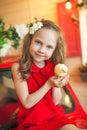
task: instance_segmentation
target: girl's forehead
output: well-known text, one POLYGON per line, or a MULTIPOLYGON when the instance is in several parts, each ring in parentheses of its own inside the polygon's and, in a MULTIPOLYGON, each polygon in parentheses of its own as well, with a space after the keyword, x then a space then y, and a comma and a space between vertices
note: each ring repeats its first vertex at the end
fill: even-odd
POLYGON ((49 37, 47 36, 51 37, 49 36, 54 37, 56 38, 57 36, 57 32, 55 30, 46 28, 43 28, 39 30, 35 33, 34 37, 35 36, 38 36, 49 37))

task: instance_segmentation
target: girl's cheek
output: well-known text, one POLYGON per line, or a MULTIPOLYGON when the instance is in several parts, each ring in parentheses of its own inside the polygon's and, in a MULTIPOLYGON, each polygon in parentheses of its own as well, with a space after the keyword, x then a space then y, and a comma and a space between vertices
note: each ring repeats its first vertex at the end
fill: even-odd
POLYGON ((48 54, 51 56, 53 55, 53 51, 48 54))

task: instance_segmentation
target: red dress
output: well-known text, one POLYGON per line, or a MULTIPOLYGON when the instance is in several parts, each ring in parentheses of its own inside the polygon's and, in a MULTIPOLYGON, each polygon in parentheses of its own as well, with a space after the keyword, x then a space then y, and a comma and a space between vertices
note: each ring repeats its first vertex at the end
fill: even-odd
MULTIPOLYGON (((67 121, 64 115, 64 110, 60 106, 56 106, 53 101, 52 98, 52 89, 50 89, 47 93, 36 105, 31 108, 27 109, 23 107, 21 103, 20 102, 20 107, 18 115, 18 121, 19 125, 18 126, 18 130, 55 130, 60 127, 64 125, 65 124, 67 124, 67 121)), ((34 63, 32 66, 32 71, 30 76, 27 81, 27 82, 29 89, 29 93, 32 93, 39 89, 48 79, 49 77, 54 75, 54 70, 55 64, 51 63, 50 61, 46 61, 46 66, 43 68, 41 68, 37 67, 34 63)))

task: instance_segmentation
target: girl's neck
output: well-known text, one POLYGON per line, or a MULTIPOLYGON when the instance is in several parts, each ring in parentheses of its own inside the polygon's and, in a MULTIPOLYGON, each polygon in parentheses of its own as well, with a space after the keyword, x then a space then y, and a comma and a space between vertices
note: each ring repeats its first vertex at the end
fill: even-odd
POLYGON ((46 63, 44 62, 46 61, 39 63, 35 63, 34 61, 34 64, 40 68, 44 68, 46 63))

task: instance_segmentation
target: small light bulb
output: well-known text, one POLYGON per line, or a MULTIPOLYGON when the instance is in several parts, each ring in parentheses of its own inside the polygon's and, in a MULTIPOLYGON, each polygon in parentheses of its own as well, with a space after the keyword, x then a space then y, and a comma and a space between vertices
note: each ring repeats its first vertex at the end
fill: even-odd
POLYGON ((69 1, 65 4, 65 8, 69 10, 72 8, 72 5, 70 1, 69 1))

